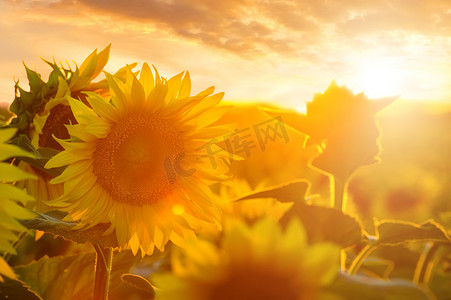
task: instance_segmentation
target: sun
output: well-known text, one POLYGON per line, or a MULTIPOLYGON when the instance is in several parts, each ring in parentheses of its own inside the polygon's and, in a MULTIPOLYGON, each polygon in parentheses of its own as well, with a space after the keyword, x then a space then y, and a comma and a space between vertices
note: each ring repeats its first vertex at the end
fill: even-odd
POLYGON ((401 96, 405 86, 406 77, 403 70, 399 65, 395 58, 367 57, 363 60, 356 63, 355 77, 351 82, 355 92, 363 92, 370 98, 377 98, 397 96, 401 96))

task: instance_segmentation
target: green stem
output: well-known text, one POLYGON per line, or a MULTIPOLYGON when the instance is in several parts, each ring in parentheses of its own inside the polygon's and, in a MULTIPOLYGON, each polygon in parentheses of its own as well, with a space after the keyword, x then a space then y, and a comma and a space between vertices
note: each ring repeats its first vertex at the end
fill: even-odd
POLYGON ((428 242, 425 246, 423 251, 417 263, 414 274, 413 281, 416 283, 425 283, 429 280, 431 271, 436 261, 433 258, 439 247, 438 245, 432 242, 428 242))
POLYGON ((349 274, 353 275, 357 274, 358 271, 363 263, 363 262, 370 254, 372 252, 376 249, 376 246, 374 245, 369 244, 365 246, 356 257, 351 264, 348 271, 349 274))
MULTIPOLYGON (((331 184, 331 192, 330 190, 331 198, 331 206, 336 209, 344 212, 345 208, 345 197, 347 186, 347 179, 334 176, 330 176, 331 184)), ((340 260, 341 270, 344 271, 346 270, 346 254, 345 249, 341 249, 341 256, 340 260)))
POLYGON ((448 247, 440 247, 439 243, 434 245, 439 250, 436 250, 433 259, 428 263, 427 268, 422 279, 422 283, 429 284, 433 275, 436 274, 437 269, 440 261, 450 253, 451 251, 448 247))
MULTIPOLYGON (((29 233, 25 232, 21 232, 18 237, 18 240, 13 243, 15 244, 12 245, 14 249, 17 249, 20 244, 24 239, 27 235, 29 233)), ((9 261, 13 255, 14 254, 7 252, 9 253, 4 253, 2 257, 6 262, 10 262, 9 261)))
POLYGON ((112 248, 102 248, 98 245, 94 245, 96 252, 96 267, 95 280, 94 287, 93 300, 106 300, 108 296, 108 293, 110 281, 113 252, 112 248))
POLYGON ((332 206, 336 209, 340 210, 341 211, 345 211, 346 206, 345 199, 346 192, 347 186, 347 181, 346 179, 338 178, 334 176, 335 177, 331 177, 333 194, 332 199, 332 206))

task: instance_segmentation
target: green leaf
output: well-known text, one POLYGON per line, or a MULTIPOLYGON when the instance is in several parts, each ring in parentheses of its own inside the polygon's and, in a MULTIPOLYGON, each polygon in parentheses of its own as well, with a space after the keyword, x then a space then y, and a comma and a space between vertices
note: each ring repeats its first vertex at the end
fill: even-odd
POLYGON ((87 242, 104 247, 118 247, 118 244, 116 236, 114 232, 107 235, 102 234, 109 228, 109 224, 99 224, 90 228, 85 230, 79 229, 75 230, 71 229, 77 224, 73 222, 62 221, 66 214, 66 213, 58 211, 52 211, 45 214, 37 213, 38 217, 34 219, 21 221, 22 224, 29 229, 39 230, 63 237, 64 239, 83 244, 87 242))
MULTIPOLYGON (((93 293, 95 273, 94 265, 96 256, 95 253, 86 253, 73 256, 67 256, 45 257, 36 262, 30 264, 17 267, 14 269, 17 275, 28 285, 44 299, 62 299, 73 300, 91 299, 93 293)), ((129 251, 124 251, 113 255, 110 291, 110 299, 125 299, 115 297, 117 286, 122 284, 121 275, 130 271, 139 259, 129 251)), ((23 299, 21 298, 10 298, 13 299, 23 299)))
POLYGON ((376 244, 381 245, 395 245, 410 241, 416 241, 420 240, 427 241, 451 242, 451 240, 446 231, 441 225, 434 221, 430 220, 420 225, 414 223, 394 220, 384 220, 376 224, 376 233, 377 239, 376 244))
POLYGON ((56 94, 59 82, 58 77, 64 78, 68 78, 67 77, 61 70, 55 62, 50 62, 44 59, 42 60, 47 63, 53 69, 49 76, 49 78, 47 84, 49 88, 49 94, 56 94))
POLYGON ((12 165, 7 164, 5 163, 1 163, 0 166, 0 183, 3 182, 11 182, 18 181, 26 179, 34 178, 34 176, 33 175, 28 173, 23 170, 12 165))
POLYGON ((450 299, 450 294, 451 270, 446 271, 442 269, 438 272, 435 272, 433 276, 432 275, 432 280, 427 284, 437 297, 439 299, 450 299))
POLYGON ((145 294, 147 300, 148 299, 154 299, 155 297, 155 287, 145 278, 141 276, 134 274, 126 273, 121 276, 122 281, 133 287, 137 288, 138 289, 145 294))
POLYGON ((9 107, 9 104, 6 102, 0 102, 0 126, 2 126, 6 124, 7 122, 13 115, 10 111, 8 107, 9 107))
POLYGON ((394 262, 374 256, 369 256, 363 261, 362 266, 360 270, 365 272, 368 273, 368 272, 378 277, 383 278, 388 278, 391 272, 393 271, 394 267, 394 262))
POLYGON ((295 180, 275 186, 263 189, 259 191, 255 191, 245 196, 239 198, 234 201, 237 201, 250 199, 263 198, 274 198, 282 202, 297 202, 301 199, 304 199, 306 194, 310 187, 310 183, 305 180, 295 180))
POLYGON ((27 135, 23 134, 19 134, 11 140, 11 143, 18 146, 22 149, 28 152, 32 152, 37 158, 40 158, 38 153, 35 148, 32 144, 30 140, 27 135))
POLYGON ((363 238, 362 228, 358 221, 354 218, 334 208, 310 205, 306 205, 301 201, 297 201, 280 221, 282 225, 286 226, 293 217, 299 217, 301 220, 307 232, 309 240, 312 243, 323 241, 327 241, 335 243, 344 248, 352 246, 361 242, 363 238))
POLYGON ((113 258, 110 289, 114 290, 114 287, 123 283, 122 278, 122 274, 130 272, 133 266, 139 261, 140 257, 132 254, 131 250, 127 250, 120 252, 115 252, 113 258))
POLYGON ((94 271, 95 253, 89 253, 80 255, 63 257, 64 256, 51 257, 53 258, 44 257, 38 261, 27 265, 16 267, 15 271, 18 276, 22 280, 44 299, 91 299, 94 281, 94 271))
POLYGON ((410 281, 398 279, 388 280, 384 280, 358 275, 350 275, 342 273, 339 273, 332 285, 327 288, 327 290, 347 300, 359 300, 363 299, 368 300, 431 300, 435 299, 431 292, 416 285, 410 281))
POLYGON ((11 143, 18 146, 22 149, 31 153, 35 156, 35 158, 31 157, 27 157, 23 156, 17 158, 28 163, 32 166, 55 177, 60 175, 66 167, 51 168, 49 169, 45 168, 45 165, 48 161, 51 158, 59 152, 58 150, 51 148, 40 148, 36 149, 32 144, 29 138, 24 134, 20 134, 12 140, 11 143))
POLYGON ((58 86, 57 80, 54 79, 61 71, 53 70, 49 78, 49 82, 47 83, 42 80, 41 75, 25 66, 30 87, 29 93, 19 86, 18 80, 15 85, 15 92, 16 96, 9 109, 18 116, 10 121, 10 126, 19 128, 23 133, 32 122, 35 115, 51 97, 55 96, 58 86))
POLYGON ((26 70, 28 81, 29 79, 30 91, 35 90, 39 90, 44 83, 41 78, 40 74, 37 73, 37 72, 30 69, 25 65, 24 65, 26 70))
POLYGON ((163 252, 155 251, 152 256, 146 256, 141 259, 132 255, 131 251, 124 251, 114 255, 113 261, 111 283, 110 287, 109 300, 116 300, 131 299, 132 295, 137 299, 154 299, 151 295, 156 291, 150 291, 148 286, 143 280, 147 281, 144 276, 146 276, 160 269, 162 265, 168 265, 168 258, 167 251, 163 252), (139 264, 134 268, 131 267, 139 260, 139 264), (130 272, 142 274, 141 276, 130 274, 130 272), (139 278, 131 278, 130 275, 141 277, 139 278), (123 256, 122 258, 118 256, 123 256))
POLYGON ((40 148, 36 150, 40 158, 18 157, 19 159, 28 163, 32 166, 54 177, 60 176, 63 171, 64 171, 66 167, 49 168, 45 168, 46 163, 50 160, 50 158, 57 154, 59 151, 55 149, 51 148, 40 148))
POLYGON ((28 286, 27 287, 23 281, 10 279, 6 277, 3 277, 4 282, 0 282, 0 299, 9 299, 14 300, 12 299, 29 300, 42 300, 42 298, 37 295, 34 291, 30 290, 28 286))

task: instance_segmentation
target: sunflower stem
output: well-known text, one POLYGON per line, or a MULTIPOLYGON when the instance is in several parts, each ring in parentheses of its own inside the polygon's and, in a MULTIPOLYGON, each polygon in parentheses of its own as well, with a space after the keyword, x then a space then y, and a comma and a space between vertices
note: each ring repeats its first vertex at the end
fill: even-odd
POLYGON ((413 281, 416 283, 428 283, 431 276, 432 270, 434 269, 435 265, 439 259, 434 259, 436 253, 440 246, 436 243, 430 242, 425 245, 425 246, 423 251, 417 263, 414 274, 413 281))
POLYGON ((353 261, 350 266, 348 272, 351 275, 353 275, 357 274, 358 271, 363 263, 363 262, 369 255, 369 254, 375 250, 375 245, 369 244, 363 248, 353 261))
MULTIPOLYGON (((331 206, 336 209, 344 212, 346 204, 345 202, 345 198, 347 186, 348 178, 342 178, 339 176, 330 176, 330 190, 331 206)), ((344 271, 346 270, 346 253, 343 248, 341 251, 341 256, 340 260, 341 270, 344 271)))
POLYGON ((94 287, 93 300, 106 300, 108 296, 108 293, 110 281, 113 252, 112 248, 102 248, 98 245, 94 245, 96 252, 96 262, 95 271, 96 269, 94 287))
MULTIPOLYGON (((17 249, 21 242, 23 241, 27 234, 27 232, 21 232, 18 236, 18 240, 14 242, 13 247, 15 249, 17 249)), ((2 255, 3 259, 7 262, 9 262, 11 258, 14 255, 11 253, 7 252, 2 255)))
POLYGON ((334 176, 332 176, 331 179, 331 206, 339 210, 344 212, 346 207, 345 198, 347 187, 347 179, 334 176))

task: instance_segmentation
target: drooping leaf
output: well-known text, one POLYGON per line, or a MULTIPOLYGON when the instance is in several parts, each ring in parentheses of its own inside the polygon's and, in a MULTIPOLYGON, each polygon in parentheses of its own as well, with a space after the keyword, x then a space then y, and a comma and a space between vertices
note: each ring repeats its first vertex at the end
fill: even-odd
MULTIPOLYGON (((44 299, 65 299, 72 300, 91 299, 93 291, 95 274, 95 270, 94 266, 96 257, 95 253, 86 253, 73 256, 42 257, 39 261, 30 264, 17 267, 14 270, 22 280, 44 299)), ((139 259, 129 251, 124 251, 119 253, 115 253, 113 257, 111 277, 110 293, 111 299, 124 299, 116 297, 117 288, 121 283, 121 275, 129 272, 139 259)), ((10 298, 13 299, 23 299, 21 298, 10 298)))
POLYGON ((358 275, 349 275, 344 273, 340 273, 332 284, 332 285, 326 289, 347 300, 359 300, 363 299, 368 300, 434 300, 435 298, 429 291, 416 285, 410 281, 400 279, 384 280, 358 275))
POLYGON ((123 274, 121 277, 122 281, 133 287, 137 288, 138 289, 145 294, 145 295, 147 299, 151 299, 155 298, 155 288, 149 281, 149 280, 141 276, 134 274, 126 273, 128 274, 123 274))
POLYGON ((58 153, 60 152, 56 149, 50 148, 42 148, 36 149, 32 144, 29 138, 24 134, 20 134, 11 141, 11 143, 16 145, 20 147, 20 148, 33 154, 36 157, 26 157, 22 156, 17 158, 28 163, 32 166, 51 175, 55 177, 59 175, 64 171, 65 167, 53 168, 47 169, 44 167, 48 160, 58 153))
POLYGON ((301 201, 297 201, 280 221, 285 226, 294 217, 299 217, 301 220, 306 230, 310 242, 313 243, 323 241, 327 241, 335 243, 344 248, 352 246, 362 241, 363 235, 361 226, 356 219, 334 208, 310 205, 307 205, 301 201))
POLYGON ((36 158, 40 158, 39 153, 32 144, 30 140, 27 135, 23 134, 19 134, 11 140, 11 143, 18 146, 22 149, 28 152, 31 152, 36 158))
POLYGON ((385 279, 389 277, 390 273, 394 268, 394 264, 392 261, 384 259, 374 256, 369 256, 364 260, 360 269, 360 270, 365 272, 366 273, 370 273, 375 276, 380 278, 384 278, 385 279))
POLYGON ((109 296, 109 300, 121 300, 133 297, 137 299, 153 299, 154 290, 150 291, 149 286, 146 286, 148 281, 145 277, 154 272, 164 270, 170 270, 169 264, 168 249, 165 252, 155 251, 152 256, 146 256, 139 260, 139 264, 135 264, 134 268, 130 268, 130 259, 134 259, 132 266, 138 261, 137 257, 132 255, 131 251, 125 251, 118 254, 115 254, 113 260, 113 271, 109 296), (115 260, 118 256, 122 255, 125 252, 126 257, 115 260), (120 266, 125 263, 125 268, 120 266), (130 275, 138 277, 131 278, 130 275), (141 275, 131 274, 136 273, 141 275))
POLYGON ((62 257, 64 256, 52 257, 53 258, 44 257, 38 261, 27 265, 16 267, 15 271, 18 276, 22 280, 44 299, 82 299, 91 299, 94 281, 94 271, 95 253, 89 253, 81 255, 62 257))
POLYGON ((122 275, 131 271, 133 267, 138 262, 140 257, 133 255, 130 250, 119 252, 115 252, 113 256, 112 272, 111 277, 111 284, 112 288, 122 283, 122 275))
POLYGON ((450 243, 451 240, 443 227, 435 221, 431 220, 419 225, 414 223, 394 220, 384 220, 376 224, 377 244, 384 245, 395 245, 406 242, 415 240, 436 241, 450 243))
POLYGON ((302 199, 304 199, 306 194, 310 187, 310 183, 305 180, 295 180, 290 182, 275 186, 271 187, 258 191, 254 191, 247 195, 238 198, 235 201, 250 199, 263 198, 274 198, 282 202, 296 202, 302 199))
POLYGON ((34 219, 21 221, 23 225, 28 228, 42 231, 54 234, 54 235, 63 237, 65 239, 78 243, 84 243, 89 242, 104 247, 117 247, 118 244, 116 236, 114 232, 107 235, 102 234, 109 228, 109 224, 99 224, 90 228, 85 230, 81 229, 72 229, 77 223, 64 221, 63 220, 67 213, 56 211, 52 211, 45 214, 37 213, 38 217, 34 219))
POLYGON ((6 299, 35 300, 40 300, 44 299, 40 297, 20 280, 11 279, 4 277, 4 282, 0 282, 0 299, 6 299))

